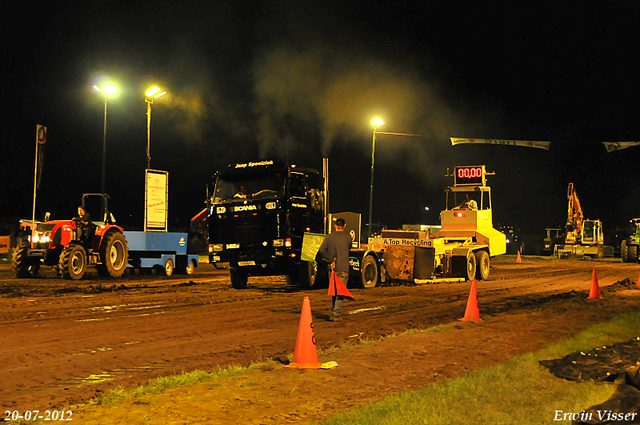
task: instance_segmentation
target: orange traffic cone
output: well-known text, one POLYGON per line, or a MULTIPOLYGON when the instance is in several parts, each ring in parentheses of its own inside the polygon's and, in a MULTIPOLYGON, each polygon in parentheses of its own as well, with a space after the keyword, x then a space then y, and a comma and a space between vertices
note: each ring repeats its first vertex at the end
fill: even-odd
POLYGON ((328 295, 333 296, 337 295, 353 301, 355 298, 353 297, 337 275, 335 271, 332 270, 329 288, 328 295))
POLYGON ((519 250, 517 253, 517 258, 516 263, 522 263, 520 252, 519 250))
POLYGON ((313 327, 309 297, 305 296, 303 300, 302 312, 297 337, 296 345, 292 363, 283 367, 309 369, 320 369, 322 364, 318 362, 317 351, 313 327))
POLYGON ((480 322, 481 320, 479 314, 478 302, 477 289, 477 284, 476 279, 473 279, 472 284, 464 317, 458 320, 463 321, 469 321, 480 322))
POLYGON ((593 269, 591 288, 590 290, 589 299, 597 298, 601 298, 600 289, 598 283, 597 274, 595 269, 593 269))

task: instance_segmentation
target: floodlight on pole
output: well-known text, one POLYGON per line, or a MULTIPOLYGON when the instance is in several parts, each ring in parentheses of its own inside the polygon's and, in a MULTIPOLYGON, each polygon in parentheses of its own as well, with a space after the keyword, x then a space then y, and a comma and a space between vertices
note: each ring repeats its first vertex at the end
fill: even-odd
POLYGON ((97 85, 92 85, 93 89, 99 92, 104 94, 104 118, 103 141, 102 173, 101 188, 101 193, 105 193, 106 169, 106 140, 107 118, 107 98, 117 93, 117 89, 115 85, 111 84, 106 84, 102 89, 97 85))
POLYGON ((167 93, 160 88, 155 86, 148 89, 145 93, 145 98, 147 113, 147 169, 150 169, 150 163, 151 159, 150 152, 150 138, 151 116, 151 107, 153 103, 154 99, 158 98, 167 93))
POLYGON ((369 214, 368 223, 369 221, 369 228, 368 237, 372 237, 372 220, 373 198, 374 172, 375 162, 375 154, 376 132, 377 128, 385 124, 383 120, 379 118, 375 118, 371 123, 374 127, 373 132, 372 148, 371 163, 371 174, 370 191, 369 214))

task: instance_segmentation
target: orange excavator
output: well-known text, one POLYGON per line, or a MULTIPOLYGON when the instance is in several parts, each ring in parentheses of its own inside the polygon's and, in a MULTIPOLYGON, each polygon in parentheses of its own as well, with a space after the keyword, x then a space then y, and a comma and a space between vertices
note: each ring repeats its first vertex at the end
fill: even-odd
POLYGON ((557 245, 555 249, 555 255, 560 258, 580 258, 585 256, 601 258, 613 256, 613 247, 604 245, 604 237, 601 220, 593 220, 585 219, 580 203, 579 199, 574 188, 573 183, 569 183, 567 194, 568 202, 568 210, 565 237, 565 246, 557 245))

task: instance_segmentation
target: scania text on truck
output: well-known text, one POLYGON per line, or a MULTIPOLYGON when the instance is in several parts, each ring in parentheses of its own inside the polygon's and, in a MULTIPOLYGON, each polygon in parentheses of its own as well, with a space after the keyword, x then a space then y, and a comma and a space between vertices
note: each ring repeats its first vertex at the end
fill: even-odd
POLYGON ((262 276, 285 275, 288 283, 312 288, 316 283, 317 266, 315 262, 301 260, 302 239, 305 232, 324 233, 325 197, 324 180, 317 170, 284 164, 278 158, 251 162, 230 164, 228 168, 215 174, 213 189, 207 196, 207 221, 209 237, 209 259, 212 264, 228 263, 232 286, 238 290, 247 287, 248 276, 262 276))

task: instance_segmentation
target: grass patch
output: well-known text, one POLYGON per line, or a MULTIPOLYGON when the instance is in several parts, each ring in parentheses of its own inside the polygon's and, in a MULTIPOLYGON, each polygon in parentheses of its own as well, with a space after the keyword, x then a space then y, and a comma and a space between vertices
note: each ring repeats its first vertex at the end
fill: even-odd
POLYGON ((568 423, 568 421, 555 421, 558 411, 561 418, 564 413, 579 413, 592 406, 604 402, 614 393, 615 385, 590 382, 576 383, 557 378, 539 365, 538 360, 558 358, 578 350, 587 351, 602 345, 608 345, 636 337, 640 328, 640 313, 620 315, 610 322, 596 325, 569 340, 549 346, 541 351, 514 358, 504 364, 474 371, 462 377, 430 386, 419 392, 402 393, 348 412, 341 412, 323 425, 356 425, 456 424, 525 424, 568 423))
POLYGON ((104 406, 112 404, 151 393, 157 393, 169 388, 190 384, 197 383, 209 380, 229 377, 245 373, 256 368, 261 365, 255 364, 247 367, 233 366, 226 368, 219 367, 210 372, 200 370, 196 370, 191 372, 184 372, 179 375, 164 377, 159 377, 151 380, 146 384, 138 386, 134 388, 125 388, 120 386, 96 398, 97 399, 89 404, 104 406))

